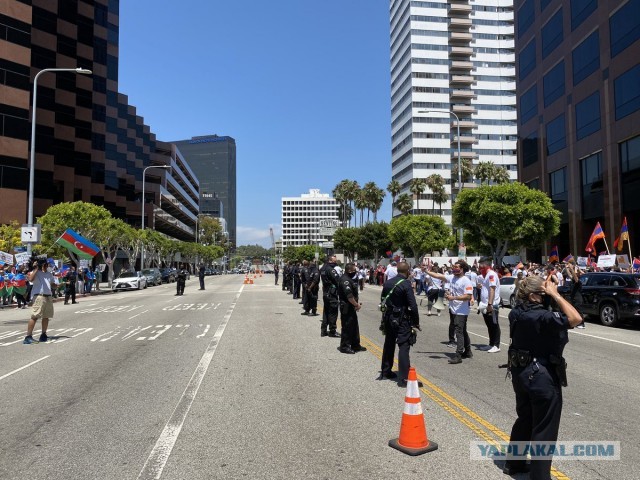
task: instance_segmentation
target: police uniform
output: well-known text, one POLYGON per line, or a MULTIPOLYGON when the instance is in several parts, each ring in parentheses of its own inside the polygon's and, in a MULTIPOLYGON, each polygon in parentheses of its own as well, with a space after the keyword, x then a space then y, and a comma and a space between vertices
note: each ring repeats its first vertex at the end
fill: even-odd
POLYGON ((283 291, 288 290, 289 290, 290 270, 290 266, 287 264, 285 264, 283 270, 283 274, 282 289, 283 291))
POLYGON ((73 304, 77 303, 76 300, 76 289, 77 275, 76 271, 70 270, 66 278, 65 298, 64 305, 68 304, 69 298, 71 298, 73 304))
POLYGON ((184 294, 184 292, 186 281, 187 274, 185 269, 180 269, 177 274, 177 279, 176 283, 177 291, 176 295, 180 296, 184 294))
POLYGON ((308 267, 304 264, 299 268, 300 282, 301 286, 302 296, 301 302, 306 310, 306 301, 307 289, 306 289, 308 278, 308 267))
POLYGON ((316 266, 312 264, 307 269, 305 275, 306 281, 304 291, 305 291, 304 300, 304 310, 308 315, 310 311, 312 316, 317 316, 317 304, 320 278, 320 274, 316 266))
POLYGON ((350 303, 349 299, 353 299, 358 303, 358 293, 357 270, 354 280, 347 273, 343 274, 340 279, 338 292, 340 301, 340 314, 342 329, 341 340, 339 350, 344 353, 354 353, 364 349, 360 344, 360 340, 358 320, 356 308, 350 303))
MULTIPOLYGON (((567 316, 560 312, 551 312, 541 304, 527 302, 517 306, 509 314, 511 337, 511 344, 509 350, 509 366, 516 399, 516 412, 518 417, 512 427, 510 442, 553 442, 557 440, 562 407, 562 399, 561 384, 566 385, 565 370, 566 365, 562 356, 563 350, 568 341, 569 322, 567 316)), ((536 460, 531 462, 530 478, 534 480, 550 479, 551 460, 536 460)), ((508 459, 505 465, 513 473, 523 471, 525 467, 524 460, 508 459)))
POLYGON ((381 295, 381 301, 385 301, 386 310, 383 316, 385 335, 381 367, 381 377, 388 378, 397 378, 392 369, 394 359, 395 345, 398 344, 398 373, 397 377, 400 383, 407 380, 410 363, 409 352, 411 344, 412 326, 419 326, 419 315, 414 293, 409 280, 399 275, 385 282, 381 295))
POLYGON ((300 270, 301 270, 299 265, 295 265, 292 270, 293 288, 292 292, 293 294, 293 298, 295 299, 299 299, 300 297, 301 282, 300 275, 300 270))
POLYGON ((323 315, 321 327, 321 336, 339 336, 336 332, 336 327, 340 302, 338 294, 338 290, 341 276, 336 270, 336 263, 325 263, 320 271, 320 275, 323 287, 323 315), (329 331, 327 334, 327 327, 329 331))

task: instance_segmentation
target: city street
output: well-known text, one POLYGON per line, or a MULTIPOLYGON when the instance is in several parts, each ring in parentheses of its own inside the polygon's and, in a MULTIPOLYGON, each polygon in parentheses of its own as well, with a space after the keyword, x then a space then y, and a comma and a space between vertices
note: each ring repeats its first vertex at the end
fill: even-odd
MULTIPOLYGON (((243 284, 244 275, 206 277, 206 291, 198 291, 197 276, 187 282, 185 296, 175 296, 175 284, 90 297, 79 296, 77 305, 55 304, 55 316, 49 327, 50 343, 22 345, 29 310, 0 311, 0 479, 258 479, 437 478, 502 479, 502 461, 470 460, 470 441, 506 441, 516 414, 512 385, 498 365, 505 363, 508 340, 507 308, 501 310, 502 352, 493 355, 476 348, 487 344, 487 331, 481 317, 473 314, 468 325, 475 357, 458 366, 446 363, 453 350, 446 347, 448 315, 426 317, 426 307, 420 307, 422 329, 410 357, 424 385, 421 395, 429 439, 439 444, 438 450, 418 457, 409 457, 389 447, 388 441, 398 436, 406 392, 391 381, 377 381, 383 338, 378 329, 380 287, 367 286, 361 294, 360 333, 368 351, 349 356, 338 352, 339 338, 320 338, 320 317, 300 316, 301 306, 273 283, 273 275, 257 277, 254 284, 243 284)), ((637 381, 640 326, 610 329, 588 321, 586 330, 572 331, 565 354, 569 367, 559 439, 577 441, 620 441, 621 461, 556 461, 552 472, 557 479, 637 479, 633 466, 640 462, 640 387, 637 381)))

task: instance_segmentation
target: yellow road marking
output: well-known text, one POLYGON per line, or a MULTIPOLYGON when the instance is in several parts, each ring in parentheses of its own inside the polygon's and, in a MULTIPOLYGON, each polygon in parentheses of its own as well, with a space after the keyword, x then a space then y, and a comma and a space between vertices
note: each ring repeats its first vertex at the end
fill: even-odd
MULTIPOLYGON (((448 394, 421 375, 418 375, 418 379, 423 382, 424 386, 420 390, 442 408, 484 440, 497 447, 499 446, 498 441, 489 434, 494 435, 503 441, 509 441, 510 436, 499 428, 483 418, 479 415, 448 394), (474 420, 491 433, 487 433, 487 432, 467 418, 453 407, 455 407, 474 420)), ((361 342, 367 347, 368 351, 380 360, 382 359, 382 350, 376 343, 361 334, 361 342)), ((553 467, 551 467, 551 473, 557 480, 571 480, 568 476, 553 467)), ((394 364, 397 365, 397 361, 394 357, 394 364)))

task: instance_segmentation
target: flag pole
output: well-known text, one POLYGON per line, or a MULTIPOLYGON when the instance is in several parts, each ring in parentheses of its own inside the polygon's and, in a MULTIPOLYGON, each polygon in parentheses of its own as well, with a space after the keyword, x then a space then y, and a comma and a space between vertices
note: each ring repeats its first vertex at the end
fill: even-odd
POLYGON ((607 238, 603 237, 603 241, 604 241, 607 252, 607 254, 610 254, 609 248, 607 244, 606 239, 607 238))

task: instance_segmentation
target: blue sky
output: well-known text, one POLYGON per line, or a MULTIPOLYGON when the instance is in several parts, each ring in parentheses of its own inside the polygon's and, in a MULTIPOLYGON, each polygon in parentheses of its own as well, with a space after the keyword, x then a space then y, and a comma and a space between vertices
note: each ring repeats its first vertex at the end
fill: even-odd
MULTIPOLYGON (((389 4, 388 0, 181 0, 128 0, 120 2, 119 87, 160 140, 174 140, 209 134, 228 135, 235 138, 237 145, 238 245, 258 243, 270 247, 269 227, 273 226, 277 237, 280 231, 280 201, 282 196, 296 196, 315 187, 328 194, 342 178, 356 179, 361 185, 372 180, 385 189, 391 177, 390 153, 389 4)), ((390 219, 390 196, 377 217, 384 221, 390 219)))

